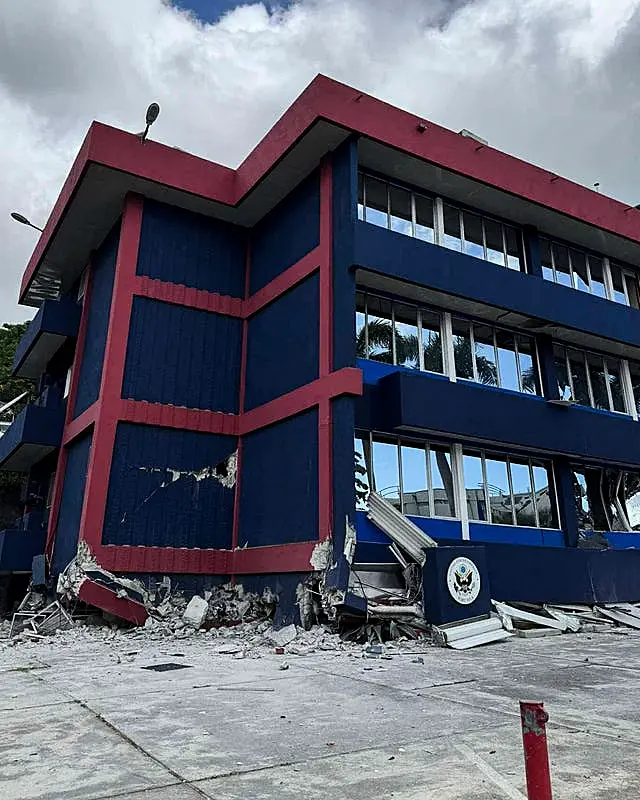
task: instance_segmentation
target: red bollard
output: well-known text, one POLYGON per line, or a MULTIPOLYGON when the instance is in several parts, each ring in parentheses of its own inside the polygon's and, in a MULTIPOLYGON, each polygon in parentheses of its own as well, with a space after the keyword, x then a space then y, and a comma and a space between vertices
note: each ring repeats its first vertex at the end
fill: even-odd
POLYGON ((529 800, 552 800, 550 774, 545 725, 549 718, 544 709, 542 702, 526 702, 520 701, 520 707, 527 788, 527 793, 529 800))

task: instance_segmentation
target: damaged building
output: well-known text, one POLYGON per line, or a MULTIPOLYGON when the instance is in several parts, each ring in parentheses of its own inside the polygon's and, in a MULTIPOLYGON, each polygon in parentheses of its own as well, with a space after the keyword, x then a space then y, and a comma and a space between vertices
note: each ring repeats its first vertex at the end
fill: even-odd
POLYGON ((344 600, 354 571, 371 577, 404 569, 402 552, 369 516, 369 492, 375 492, 439 545, 481 555, 492 598, 523 602, 613 602, 640 599, 640 223, 640 211, 500 152, 467 132, 455 133, 319 75, 236 170, 99 123, 92 124, 23 275, 19 302, 38 309, 15 357, 14 374, 36 380, 37 395, 0 438, 0 468, 25 473, 29 505, 22 520, 0 534, 0 572, 31 572, 33 558, 45 554, 48 574, 54 581, 83 545, 100 569, 148 582, 166 576, 195 591, 233 580, 258 593, 269 587, 293 608, 298 587, 315 568, 323 571, 323 588, 344 600))

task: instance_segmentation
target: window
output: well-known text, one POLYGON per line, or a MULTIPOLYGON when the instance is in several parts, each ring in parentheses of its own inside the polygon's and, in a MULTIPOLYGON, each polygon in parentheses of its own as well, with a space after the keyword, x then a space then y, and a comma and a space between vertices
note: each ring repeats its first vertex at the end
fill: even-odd
POLYGON ((450 447, 440 445, 432 445, 426 442, 392 438, 376 434, 362 434, 355 437, 356 466, 356 494, 357 508, 362 508, 370 487, 409 516, 450 518, 455 516, 455 496, 450 447))
POLYGON ((580 529, 617 532, 628 532, 640 530, 640 474, 621 470, 592 467, 576 467, 573 472, 575 505, 580 529))
POLYGON ((532 459, 498 455, 478 451, 464 450, 463 455, 463 468, 468 516, 470 520, 495 524, 545 528, 559 528, 557 504, 553 487, 551 463, 532 459))
MULTIPOLYGON (((445 375, 445 362, 443 348, 449 343, 444 338, 444 312, 395 301, 359 290, 356 294, 356 309, 355 328, 357 357, 445 375)), ((452 316, 451 323, 455 377, 524 393, 541 394, 534 338, 529 336, 452 316)))
POLYGON ((640 293, 637 274, 633 270, 625 268, 603 257, 587 253, 541 237, 539 241, 543 277, 547 280, 626 305, 640 309, 640 293))
POLYGON ((633 397, 627 398, 623 376, 624 362, 613 356, 596 354, 554 344, 554 359, 560 399, 572 400, 576 403, 607 411, 629 414, 633 407, 637 410, 640 399, 640 364, 629 362, 633 397))
POLYGON ((518 271, 524 271, 524 262, 521 232, 515 227, 457 207, 447 202, 422 195, 371 176, 360 173, 358 179, 358 219, 410 236, 433 243, 518 271), (443 210, 440 224, 435 207, 439 204, 443 210))

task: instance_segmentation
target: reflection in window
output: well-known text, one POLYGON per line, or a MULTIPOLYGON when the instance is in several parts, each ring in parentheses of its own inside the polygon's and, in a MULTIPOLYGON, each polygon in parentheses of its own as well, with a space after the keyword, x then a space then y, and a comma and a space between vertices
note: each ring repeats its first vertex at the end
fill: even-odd
POLYGON ((633 396, 633 401, 636 411, 640 416, 640 363, 628 361, 631 381, 631 388, 633 396))
POLYGON ((429 449, 430 469, 430 475, 433 497, 433 515, 439 517, 454 517, 456 512, 455 507, 455 495, 451 461, 451 454, 449 448, 431 445, 429 449))
POLYGON ((540 239, 539 243, 541 264, 542 268, 543 276, 546 280, 555 281, 555 276, 551 251, 551 242, 545 239, 540 239))
POLYGON ((574 282, 574 288, 586 292, 590 292, 590 287, 589 274, 587 264, 587 259, 584 253, 574 250, 570 251, 572 269, 574 282))
POLYGON ((424 197, 419 195, 415 195, 415 211, 416 215, 415 230, 415 237, 427 242, 434 243, 435 239, 434 230, 434 218, 433 201, 429 198, 424 197))
POLYGON ((482 218, 475 214, 463 211, 464 237, 464 252, 472 256, 482 259, 484 258, 484 243, 482 218))
POLYGON ((370 295, 367 300, 367 358, 389 364, 393 364, 392 321, 392 305, 389 300, 370 295))
POLYGON ((610 262, 610 270, 612 282, 613 294, 612 298, 615 302, 627 305, 627 299, 625 289, 624 275, 621 268, 616 264, 610 262))
POLYGON ((389 440, 374 440, 372 445, 373 461, 373 487, 375 491, 398 508, 400 508, 400 490, 397 443, 389 440))
POLYGON ((574 469, 573 476, 575 504, 580 529, 607 532, 628 532, 640 530, 640 473, 606 468, 587 467, 574 469))
POLYGON ((354 444, 355 454, 355 483, 356 509, 361 510, 366 509, 366 501, 369 493, 373 475, 371 455, 371 449, 369 437, 356 436, 354 444))
POLYGON ((557 505, 553 483, 551 466, 535 460, 531 461, 534 484, 534 493, 538 526, 542 528, 559 528, 559 523, 557 505))
POLYGON ((455 368, 457 378, 474 380, 474 362, 470 335, 471 326, 468 321, 453 317, 452 319, 453 341, 455 368))
POLYGON ((495 386, 498 385, 498 376, 496 364, 496 355, 494 341, 494 331, 492 327, 486 325, 474 324, 473 329, 475 345, 474 350, 476 370, 476 380, 485 385, 495 386))
POLYGON ((487 457, 485 461, 486 479, 489 501, 491 523, 496 524, 513 525, 514 523, 507 465, 506 461, 498 460, 487 457))
POLYGON ((390 224, 391 230, 411 236, 412 228, 411 193, 404 189, 394 186, 389 186, 390 216, 390 224))
POLYGON ((487 252, 486 255, 487 260, 501 266, 505 266, 505 257, 503 235, 503 226, 499 223, 492 220, 484 220, 484 226, 487 252))
POLYGON ((404 443, 401 447, 402 471, 402 501, 404 514, 426 517, 432 516, 430 508, 429 488, 427 474, 427 461, 425 448, 404 443))
POLYGON ((365 221, 386 228, 388 227, 388 199, 387 184, 374 178, 366 177, 365 182, 365 192, 364 196, 365 204, 365 221))
POLYGON ((515 524, 519 526, 536 527, 536 521, 535 504, 532 480, 532 473, 529 462, 525 460, 510 459, 510 467, 513 495, 513 502, 515 517, 515 524))
POLYGON ((502 388, 510 389, 516 391, 520 391, 520 385, 514 335, 507 331, 496 329, 496 345, 497 349, 500 384, 502 388))
POLYGON ((423 310, 421 319, 422 335, 422 343, 424 366, 425 371, 435 372, 441 375, 444 371, 442 346, 441 319, 441 315, 433 311, 423 310))
POLYGON ((593 294, 602 298, 606 298, 607 296, 602 259, 594 256, 589 256, 590 285, 591 291, 593 294))
POLYGON ((463 457, 463 462, 466 502, 467 504, 467 512, 469 520, 483 521, 487 521, 487 514, 485 496, 484 481, 481 456, 465 453, 463 457))
POLYGON ((450 249, 460 251, 462 250, 462 242, 461 233, 460 214, 459 210, 447 204, 443 204, 444 234, 443 242, 444 246, 450 249))
POLYGON ((538 371, 536 365, 535 344, 532 337, 521 335, 516 336, 518 356, 519 374, 522 392, 533 394, 541 394, 538 371))
MULTIPOLYGON (((630 413, 627 402, 622 373, 623 363, 615 357, 586 352, 554 344, 554 360, 560 398, 598 409, 621 413, 630 413)), ((636 405, 640 399, 640 365, 634 362, 628 362, 631 376, 631 383, 636 405)))
POLYGON ((418 312, 416 307, 399 304, 394 304, 395 355, 395 364, 414 369, 420 369, 419 352, 419 341, 417 319, 418 312))

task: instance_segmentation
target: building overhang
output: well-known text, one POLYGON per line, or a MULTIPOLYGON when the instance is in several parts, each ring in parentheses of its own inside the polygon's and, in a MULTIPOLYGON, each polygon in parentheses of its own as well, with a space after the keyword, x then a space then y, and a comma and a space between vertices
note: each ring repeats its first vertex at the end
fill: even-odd
POLYGON ((121 212, 124 197, 129 191, 242 225, 253 225, 316 167, 320 159, 352 134, 360 137, 360 157, 363 165, 438 191, 508 218, 540 225, 546 231, 633 261, 640 256, 640 211, 466 137, 429 122, 319 74, 236 170, 152 141, 141 142, 138 136, 93 122, 26 269, 20 290, 20 302, 37 306, 47 297, 56 297, 74 281, 121 212))
POLYGON ((8 471, 25 472, 59 447, 61 443, 65 416, 65 408, 62 404, 56 407, 42 407, 31 405, 25 407, 0 439, 0 471, 8 471))
POLYGON ((19 343, 15 355, 12 370, 12 376, 36 379, 45 371, 46 366, 66 340, 77 336, 80 322, 81 308, 79 304, 67 297, 59 300, 45 299, 19 343))

